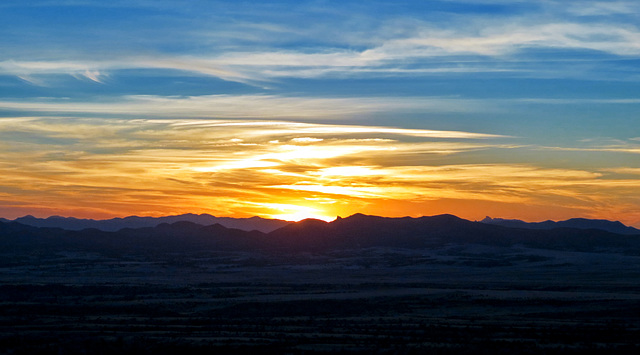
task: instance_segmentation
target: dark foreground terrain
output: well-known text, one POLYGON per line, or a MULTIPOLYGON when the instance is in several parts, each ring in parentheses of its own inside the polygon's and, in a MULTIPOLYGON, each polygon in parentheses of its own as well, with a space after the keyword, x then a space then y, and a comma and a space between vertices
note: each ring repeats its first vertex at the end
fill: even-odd
POLYGON ((24 256, 23 260, 4 263, 0 269, 3 281, 0 287, 0 353, 13 354, 59 353, 63 354, 204 353, 364 353, 395 354, 425 353, 448 354, 566 354, 608 354, 619 353, 638 354, 640 334, 640 258, 616 254, 546 251, 521 248, 490 248, 479 246, 454 246, 423 251, 381 248, 313 254, 266 255, 236 252, 154 256, 124 255, 117 258, 78 253, 24 256))
POLYGON ((218 225, 206 227, 184 223, 110 233, 95 230, 71 231, 31 227, 13 223, 0 224, 0 354, 174 354, 178 353, 317 354, 330 353, 375 354, 640 354, 640 235, 625 236, 594 229, 556 229, 545 231, 514 229, 466 221, 447 216, 412 219, 386 219, 356 215, 330 224, 317 221, 298 222, 268 234, 227 229, 218 225))

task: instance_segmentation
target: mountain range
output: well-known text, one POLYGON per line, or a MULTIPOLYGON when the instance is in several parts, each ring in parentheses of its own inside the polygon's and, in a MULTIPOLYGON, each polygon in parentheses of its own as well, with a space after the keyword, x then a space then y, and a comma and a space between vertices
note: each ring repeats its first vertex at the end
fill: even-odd
POLYGON ((625 225, 618 221, 613 221, 597 219, 574 218, 563 221, 553 221, 549 220, 542 222, 525 222, 521 220, 513 219, 492 218, 487 216, 487 217, 480 221, 481 222, 487 224, 497 225, 514 228, 533 229, 544 229, 565 228, 588 229, 597 229, 619 234, 628 235, 640 234, 640 230, 625 225))
MULTIPOLYGON (((86 219, 80 219, 72 217, 67 217, 53 216, 46 218, 39 218, 29 215, 15 219, 14 221, 28 226, 58 228, 77 231, 90 228, 106 231, 114 232, 124 228, 135 228, 154 227, 164 223, 172 223, 186 221, 198 224, 205 225, 220 224, 228 228, 234 228, 248 231, 257 230, 267 233, 282 227, 290 223, 289 221, 273 219, 267 219, 259 217, 243 218, 218 217, 207 214, 183 214, 178 215, 159 217, 144 217, 132 216, 102 220, 86 219)), ((9 222, 9 220, 0 218, 0 222, 9 222)))
POLYGON ((161 223, 153 227, 125 228, 115 231, 105 231, 97 229, 70 230, 59 228, 30 226, 16 221, 0 222, 0 246, 6 250, 39 250, 44 251, 78 249, 100 253, 117 252, 166 253, 229 250, 241 251, 296 252, 316 252, 377 247, 419 249, 455 244, 477 244, 498 247, 520 246, 543 249, 582 251, 622 250, 626 253, 640 254, 640 232, 634 235, 615 233, 605 230, 592 228, 588 229, 562 227, 550 229, 517 228, 490 223, 469 221, 450 215, 413 218, 391 218, 356 214, 346 218, 339 218, 332 222, 310 219, 291 223, 267 233, 256 230, 250 231, 226 227, 219 223, 206 226, 188 221, 161 223))
MULTIPOLYGON (((183 214, 162 217, 146 217, 132 216, 102 220, 82 219, 71 217, 52 216, 47 218, 39 218, 29 215, 17 218, 12 221, 30 226, 37 227, 62 228, 60 229, 79 231, 85 229, 97 229, 103 231, 114 232, 126 228, 134 228, 155 227, 163 223, 190 222, 204 226, 218 224, 225 227, 249 231, 257 230, 268 234, 293 222, 275 219, 267 219, 255 216, 247 218, 218 217, 207 214, 183 214)), ((496 225, 513 228, 547 230, 558 228, 594 229, 620 234, 627 235, 640 234, 640 230, 632 227, 626 226, 620 222, 597 219, 574 218, 563 221, 526 222, 521 220, 514 219, 492 218, 487 216, 479 222, 486 224, 496 225)), ((11 222, 11 220, 0 218, 0 222, 11 222)))

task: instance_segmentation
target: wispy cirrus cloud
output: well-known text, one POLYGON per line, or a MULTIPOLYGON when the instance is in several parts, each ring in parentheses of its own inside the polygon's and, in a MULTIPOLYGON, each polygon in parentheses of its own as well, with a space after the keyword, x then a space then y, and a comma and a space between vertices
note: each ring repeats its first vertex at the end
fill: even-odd
POLYGON ((540 147, 545 150, 560 151, 590 152, 602 152, 619 153, 640 154, 640 144, 634 142, 632 138, 627 141, 623 140, 612 140, 613 142, 604 143, 600 140, 596 140, 592 142, 588 141, 584 144, 580 144, 579 146, 567 147, 540 147))
POLYGON ((634 1, 623 1, 586 1, 574 2, 567 4, 567 2, 556 2, 555 7, 566 6, 566 11, 572 15, 581 16, 595 16, 599 17, 613 15, 637 15, 640 10, 640 5, 634 1))
POLYGON ((423 29, 413 37, 390 40, 378 47, 368 50, 362 54, 366 57, 379 60, 396 57, 400 58, 465 54, 496 56, 511 54, 529 48, 574 49, 582 49, 595 50, 618 55, 638 55, 640 51, 639 32, 634 26, 623 27, 610 24, 598 24, 562 23, 542 24, 509 24, 479 28, 476 33, 455 32, 450 30, 444 31, 437 29, 423 29))
MULTIPOLYGON (((189 54, 160 52, 150 55, 129 50, 111 55, 106 59, 97 58, 86 52, 74 60, 59 60, 44 57, 34 60, 7 58, 0 62, 0 73, 25 77, 31 77, 47 74, 65 74, 85 76, 90 79, 97 73, 104 75, 120 70, 161 69, 181 71, 259 86, 278 78, 291 77, 309 78, 330 76, 395 75, 429 75, 435 73, 486 72, 525 73, 530 75, 530 63, 557 58, 552 53, 560 51, 595 51, 612 56, 635 57, 640 55, 640 29, 632 22, 622 24, 609 21, 591 22, 554 18, 542 23, 516 17, 490 22, 475 19, 462 26, 454 26, 417 20, 409 27, 397 33, 388 34, 389 22, 398 21, 391 19, 380 22, 376 28, 350 34, 350 43, 339 45, 321 37, 319 44, 312 48, 292 48, 275 44, 257 45, 260 39, 255 38, 246 45, 232 48, 203 50, 189 54), (495 59, 513 63, 508 67, 495 67, 495 59), (549 54, 528 55, 529 50, 547 50, 549 54), (511 62, 516 58, 521 62, 511 62)), ((609 5, 612 10, 618 7, 620 12, 630 6, 626 2, 609 5)), ((260 37, 260 31, 245 25, 237 31, 248 31, 260 37)), ((279 32, 295 33, 296 28, 287 28, 279 25, 279 32)), ((200 34, 190 40, 197 42, 203 40, 200 34)), ((595 3, 592 8, 607 7, 601 3, 595 3)), ((262 27, 275 27, 266 22, 262 27)))
POLYGON ((640 168, 622 167, 618 168, 603 169, 603 171, 616 173, 617 174, 623 174, 640 175, 640 168))
POLYGON ((65 201, 67 210, 79 209, 88 198, 101 207, 102 214, 132 213, 163 214, 184 212, 195 208, 212 213, 275 216, 279 213, 271 204, 291 207, 298 205, 328 216, 342 213, 355 205, 364 211, 385 201, 400 201, 417 204, 443 200, 542 205, 552 202, 557 206, 575 211, 598 213, 611 209, 610 202, 636 210, 628 195, 640 187, 640 179, 599 170, 542 167, 530 164, 451 163, 442 156, 462 156, 478 150, 494 151, 496 156, 524 147, 502 142, 506 138, 469 132, 448 132, 349 125, 321 124, 279 121, 221 120, 202 121, 186 119, 149 120, 58 118, 25 117, 0 120, 0 135, 4 157, 0 164, 0 192, 20 208, 45 208, 56 201, 65 201))
POLYGON ((47 60, 32 61, 26 60, 8 60, 0 61, 0 74, 31 78, 46 75, 68 75, 87 78, 102 84, 101 76, 106 76, 110 72, 121 70, 141 69, 158 69, 177 70, 196 73, 203 75, 216 77, 226 80, 248 83, 252 80, 248 75, 222 67, 206 59, 174 56, 135 57, 126 56, 109 60, 47 60))
POLYGON ((636 98, 617 98, 619 99, 611 98, 606 99, 602 98, 519 98, 510 100, 512 102, 545 104, 568 105, 595 104, 611 104, 615 105, 622 104, 622 105, 627 104, 633 105, 640 104, 640 99, 636 98))
POLYGON ((160 117, 263 118, 294 118, 301 119, 346 118, 354 115, 381 112, 403 112, 419 110, 423 112, 467 112, 491 109, 478 100, 469 100, 453 98, 430 97, 381 98, 373 97, 333 98, 311 97, 290 97, 278 95, 223 95, 177 96, 135 95, 122 97, 104 102, 72 102, 62 99, 19 101, 0 101, 0 109, 33 112, 90 113, 132 115, 144 115, 160 117))
MULTIPOLYGON (((211 121, 201 122, 183 119, 149 120, 55 118, 24 117, 0 119, 0 134, 3 159, 0 163, 0 192, 11 196, 23 206, 43 208, 54 201, 63 201, 72 209, 78 207, 90 196, 97 203, 104 200, 103 212, 142 209, 147 212, 155 208, 155 214, 196 207, 219 213, 230 209, 236 212, 266 214, 255 207, 257 203, 272 203, 280 199, 285 203, 288 187, 274 188, 277 184, 313 181, 328 184, 317 172, 328 167, 384 160, 423 161, 427 155, 455 154, 467 151, 494 147, 499 136, 459 132, 343 125, 258 121, 211 121)), ((337 186, 333 192, 345 190, 337 186)), ((289 203, 298 198, 289 196, 289 203)), ((364 189, 355 185, 354 191, 364 189)))

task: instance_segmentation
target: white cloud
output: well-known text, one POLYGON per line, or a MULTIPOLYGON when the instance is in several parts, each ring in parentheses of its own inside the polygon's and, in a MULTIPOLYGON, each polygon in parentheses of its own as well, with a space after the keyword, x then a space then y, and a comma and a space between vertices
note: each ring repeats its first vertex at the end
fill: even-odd
POLYGON ((185 57, 168 57, 164 56, 152 57, 129 57, 125 56, 117 59, 107 60, 69 60, 59 61, 55 60, 47 61, 22 61, 10 60, 0 61, 0 74, 4 74, 20 76, 28 76, 52 74, 64 74, 78 77, 82 76, 97 82, 101 82, 100 77, 106 75, 105 72, 123 69, 166 69, 179 70, 198 73, 204 75, 218 77, 225 80, 249 83, 251 79, 246 75, 223 68, 205 59, 185 57))
POLYGON ((36 112, 85 113, 103 113, 125 115, 142 115, 158 117, 187 117, 272 119, 276 118, 297 119, 339 119, 379 112, 393 113, 417 111, 424 112, 474 112, 491 110, 479 100, 470 100, 451 98, 430 97, 378 98, 374 97, 352 98, 289 97, 274 95, 212 95, 179 97, 171 96, 137 95, 124 97, 112 102, 70 102, 66 100, 14 101, 0 101, 0 108, 36 112))
POLYGON ((560 6, 566 6, 568 13, 579 16, 595 16, 599 17, 611 15, 626 14, 630 14, 637 15, 640 9, 640 6, 637 1, 581 1, 572 3, 564 1, 557 4, 560 6))
POLYGON ((298 138, 294 138, 293 137, 292 142, 297 143, 313 143, 322 141, 324 140, 320 138, 304 137, 300 137, 298 138))
POLYGON ((625 145, 621 144, 619 145, 600 146, 588 147, 541 147, 546 150, 567 151, 590 152, 600 152, 621 153, 640 154, 640 145, 634 144, 627 144, 625 145))
POLYGON ((95 70, 85 70, 83 73, 74 75, 74 77, 79 78, 77 79, 85 78, 97 83, 104 84, 104 79, 107 75, 104 74, 99 71, 95 70))
POLYGON ((43 80, 39 78, 24 74, 17 74, 16 76, 21 80, 35 86, 46 86, 46 82, 43 80))
MULTIPOLYGON (((196 120, 158 121, 154 120, 150 122, 167 122, 176 127, 201 128, 211 128, 218 127, 227 129, 231 127, 244 131, 246 135, 253 137, 259 136, 264 137, 292 134, 325 135, 333 136, 350 135, 367 135, 376 134, 431 138, 469 139, 505 138, 507 136, 469 132, 415 129, 376 126, 324 124, 282 121, 236 121, 214 120, 196 120)), ((350 139, 352 143, 369 143, 392 142, 394 140, 374 138, 350 139)), ((306 142, 317 142, 325 140, 318 138, 294 138, 293 141, 302 140, 306 142)), ((269 143, 278 143, 278 140, 273 140, 269 143)), ((416 149, 420 146, 416 144, 416 149)))
POLYGON ((640 104, 640 99, 632 98, 634 99, 610 99, 588 98, 569 99, 565 98, 521 98, 509 100, 515 102, 533 103, 544 104, 570 105, 593 104, 615 104, 613 105, 622 104, 640 104))
MULTIPOLYGON (((449 72, 517 71, 523 69, 498 67, 481 58, 485 57, 498 58, 504 60, 531 48, 559 50, 592 50, 619 56, 640 56, 640 32, 636 24, 603 22, 591 23, 572 21, 560 18, 551 18, 547 23, 534 23, 525 18, 512 18, 489 23, 480 19, 456 27, 460 19, 447 25, 416 21, 408 28, 396 33, 384 33, 389 29, 384 21, 370 32, 351 33, 349 37, 352 45, 334 46, 328 38, 324 44, 311 48, 284 49, 272 46, 241 46, 234 49, 214 49, 196 54, 160 54, 152 56, 133 53, 115 55, 108 59, 30 60, 10 60, 0 61, 0 73, 28 78, 43 74, 66 74, 85 77, 100 83, 100 78, 109 72, 124 69, 156 69, 179 70, 259 86, 277 77, 320 77, 328 75, 386 75, 427 74, 449 72), (455 61, 456 57, 479 56, 475 62, 455 61), (432 61, 446 56, 447 61, 432 61)), ((622 11, 630 5, 616 3, 611 9, 618 8, 622 11)), ((608 7, 601 3, 594 3, 593 8, 608 7)), ((85 54, 83 58, 91 58, 91 54, 85 54)), ((261 26, 274 27, 264 22, 261 26)), ((293 31, 287 28, 280 31, 293 31)))
POLYGON ((618 55, 640 55, 640 32, 634 27, 609 24, 587 24, 558 22, 538 25, 514 24, 499 25, 476 28, 471 31, 458 31, 424 28, 417 34, 411 37, 390 40, 375 48, 366 51, 361 54, 368 58, 381 61, 395 59, 452 55, 474 55, 497 56, 515 53, 525 48, 580 49, 587 49, 600 51, 618 55))

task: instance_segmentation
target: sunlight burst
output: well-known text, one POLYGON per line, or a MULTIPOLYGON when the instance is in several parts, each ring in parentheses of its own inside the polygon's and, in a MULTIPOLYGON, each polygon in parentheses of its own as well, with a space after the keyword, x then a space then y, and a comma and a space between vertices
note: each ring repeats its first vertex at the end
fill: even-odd
POLYGON ((298 221, 311 218, 322 220, 329 222, 335 219, 335 217, 331 217, 323 214, 321 210, 312 207, 289 204, 264 203, 263 206, 270 209, 282 212, 268 215, 269 218, 278 219, 297 222, 298 221))

